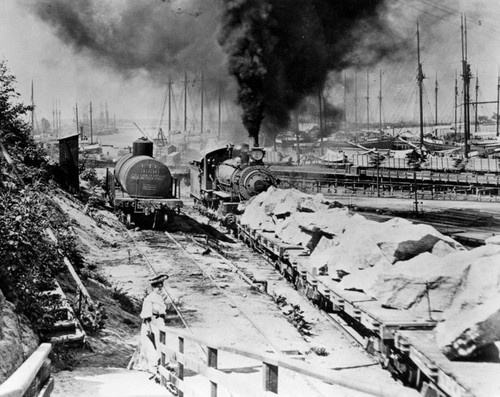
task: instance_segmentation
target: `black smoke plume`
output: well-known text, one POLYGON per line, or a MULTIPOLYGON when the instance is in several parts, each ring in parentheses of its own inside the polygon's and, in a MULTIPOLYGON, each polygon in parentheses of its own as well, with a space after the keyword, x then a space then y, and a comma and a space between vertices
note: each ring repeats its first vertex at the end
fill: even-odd
POLYGON ((182 76, 186 72, 199 74, 202 69, 208 82, 211 79, 216 82, 222 77, 228 77, 224 65, 225 57, 218 44, 216 37, 220 8, 215 0, 121 0, 117 2, 98 0, 29 0, 28 6, 40 18, 55 28, 59 38, 78 52, 91 57, 96 61, 109 67, 126 77, 139 73, 150 77, 154 80, 165 83, 169 74, 182 76))
POLYGON ((288 125, 290 112, 308 95, 317 95, 324 85, 329 71, 338 71, 354 65, 361 66, 372 65, 397 53, 407 42, 395 33, 390 31, 383 18, 383 0, 225 0, 224 5, 223 24, 218 36, 220 44, 228 55, 229 71, 236 79, 239 86, 238 99, 243 109, 243 122, 254 142, 258 145, 258 135, 263 118, 269 124, 282 128, 288 125))

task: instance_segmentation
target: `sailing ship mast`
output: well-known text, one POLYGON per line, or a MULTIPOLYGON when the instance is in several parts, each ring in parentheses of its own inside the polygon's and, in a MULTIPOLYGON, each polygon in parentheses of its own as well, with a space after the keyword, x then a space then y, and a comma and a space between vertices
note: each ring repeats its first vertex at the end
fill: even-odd
POLYGON ((320 152, 322 156, 323 154, 323 107, 322 94, 321 87, 318 91, 319 109, 319 132, 321 141, 320 142, 320 152))
POLYGON ((354 105, 355 127, 357 132, 358 130, 358 118, 357 111, 358 97, 358 93, 357 88, 358 90, 357 78, 358 70, 356 66, 355 71, 355 92, 354 101, 354 105))
POLYGON ((76 102, 75 106, 75 110, 76 126, 76 131, 78 135, 79 133, 79 127, 78 110, 78 105, 76 102))
POLYGON ((419 90, 419 104, 420 126, 420 151, 422 154, 423 148, 423 138, 424 134, 423 129, 423 81, 425 77, 422 70, 422 65, 420 55, 420 41, 419 26, 417 21, 417 53, 418 67, 417 78, 419 90))
POLYGON ((468 141, 470 134, 470 124, 469 101, 470 97, 469 90, 471 74, 470 70, 470 66, 467 61, 467 40, 466 19, 462 14, 461 21, 462 52, 462 70, 463 76, 464 94, 464 157, 468 159, 469 151, 469 145, 468 141))
POLYGON ((367 94, 366 98, 367 104, 367 130, 371 129, 370 128, 369 110, 369 70, 367 67, 367 94))
POLYGON ((90 144, 93 144, 93 128, 92 111, 92 102, 90 102, 89 114, 90 122, 90 144))
POLYGON ((383 127, 382 129, 382 71, 380 68, 380 75, 379 82, 380 80, 379 93, 379 97, 378 95, 379 103, 379 128, 382 132, 383 127))
POLYGON ((435 89, 435 126, 439 125, 438 124, 438 82, 437 73, 436 71, 435 89))
POLYGON ((455 70, 455 95, 454 112, 454 116, 455 136, 455 143, 457 140, 458 128, 457 121, 458 117, 457 113, 458 109, 458 83, 457 74, 455 70))
POLYGON ((34 121, 34 107, 35 109, 34 102, 34 96, 33 79, 31 82, 31 108, 32 106, 31 113, 31 120, 32 132, 33 136, 35 134, 34 121))
POLYGON ((497 109, 496 126, 496 135, 498 138, 499 134, 499 130, 500 120, 499 114, 500 108, 500 75, 498 76, 497 89, 497 106, 496 111, 497 109))
POLYGON ((200 137, 203 133, 204 111, 204 74, 202 70, 201 75, 201 110, 200 119, 201 117, 200 124, 200 137))

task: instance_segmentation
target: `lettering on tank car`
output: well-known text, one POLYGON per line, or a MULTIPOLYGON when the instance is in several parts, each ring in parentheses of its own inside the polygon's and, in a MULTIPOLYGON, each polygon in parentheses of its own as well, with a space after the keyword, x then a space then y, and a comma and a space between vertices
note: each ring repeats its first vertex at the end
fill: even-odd
POLYGON ((164 179, 162 175, 142 174, 138 175, 135 174, 131 176, 132 181, 133 180, 138 180, 157 181, 163 181, 163 179, 164 179))

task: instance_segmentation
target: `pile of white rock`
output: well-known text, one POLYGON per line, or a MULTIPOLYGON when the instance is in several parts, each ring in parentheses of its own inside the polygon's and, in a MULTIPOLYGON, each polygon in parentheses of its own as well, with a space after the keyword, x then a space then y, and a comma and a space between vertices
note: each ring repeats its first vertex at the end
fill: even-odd
POLYGON ((435 329, 437 344, 450 359, 464 359, 471 358, 492 347, 494 342, 500 341, 500 238, 491 238, 487 245, 467 251, 462 245, 428 225, 416 224, 400 218, 394 218, 381 224, 327 202, 321 194, 312 196, 293 189, 277 189, 272 187, 246 203, 240 222, 250 228, 273 233, 284 242, 301 246, 310 251, 309 262, 310 269, 314 267, 338 282, 342 289, 361 291, 376 299, 384 307, 402 310, 430 310, 439 315, 440 321, 435 329))

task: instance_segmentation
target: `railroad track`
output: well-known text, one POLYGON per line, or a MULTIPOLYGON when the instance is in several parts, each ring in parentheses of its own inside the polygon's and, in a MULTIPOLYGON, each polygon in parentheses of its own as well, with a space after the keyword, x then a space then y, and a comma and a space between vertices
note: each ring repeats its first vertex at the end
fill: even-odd
MULTIPOLYGON (((192 332, 220 338, 221 328, 232 331, 223 335, 223 344, 240 343, 241 335, 245 335, 245 345, 251 349, 299 358, 331 368, 342 370, 367 367, 384 372, 377 363, 359 344, 357 340, 334 321, 300 295, 261 257, 239 242, 231 250, 226 246, 216 246, 203 236, 178 233, 163 233, 151 231, 127 231, 153 274, 166 271, 170 277, 167 283, 166 293, 181 323, 192 332), (258 281, 265 279, 276 291, 288 290, 294 301, 300 301, 307 316, 314 317, 314 339, 319 341, 320 345, 309 345, 308 340, 313 338, 302 335, 288 322, 272 298, 263 292, 265 284, 258 281), (347 360, 333 355, 329 357, 314 353, 320 350, 349 352, 347 360), (219 315, 214 319, 207 314, 214 312, 213 307, 217 307, 219 315), (239 261, 228 259, 238 256, 244 257, 239 261)), ((311 395, 325 395, 322 391, 323 385, 310 384, 311 395)), ((203 356, 203 351, 198 348, 196 354, 203 356)))

